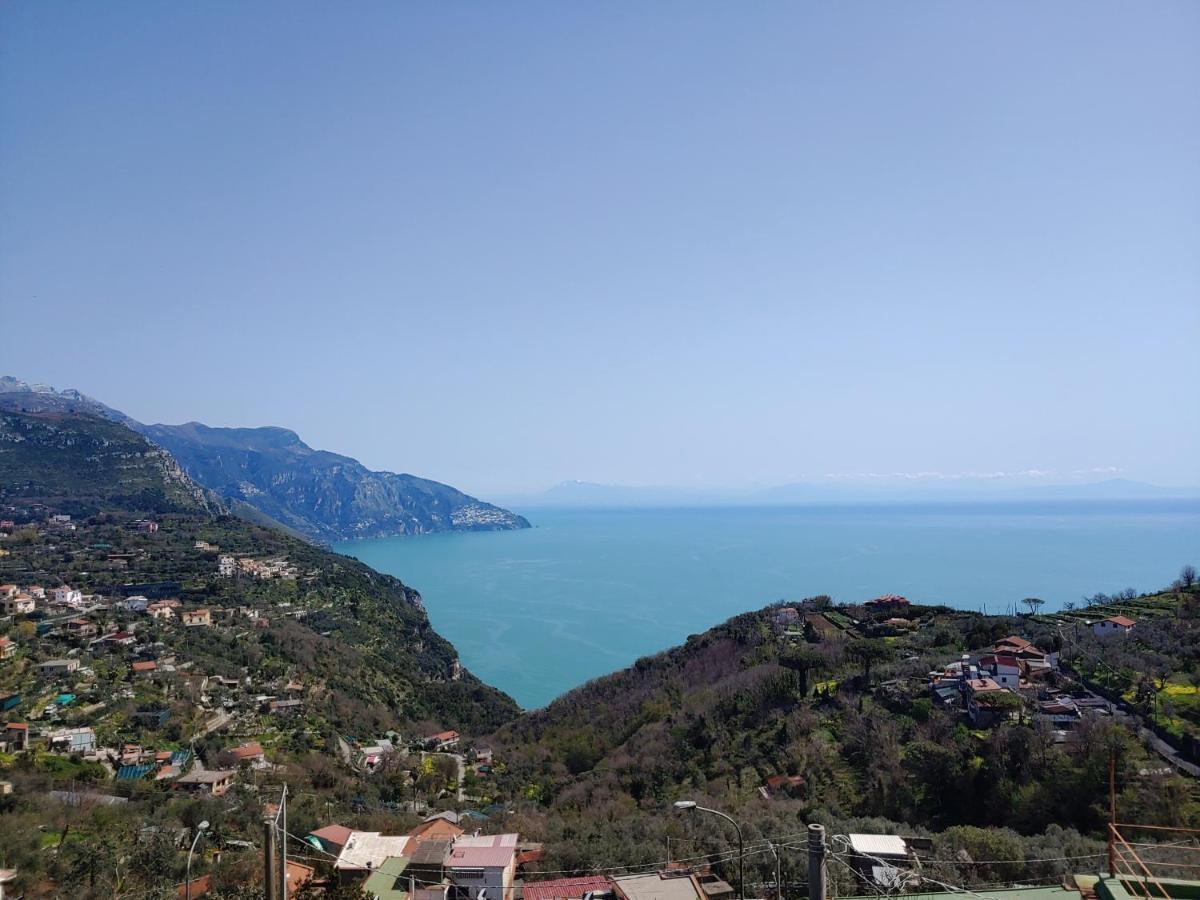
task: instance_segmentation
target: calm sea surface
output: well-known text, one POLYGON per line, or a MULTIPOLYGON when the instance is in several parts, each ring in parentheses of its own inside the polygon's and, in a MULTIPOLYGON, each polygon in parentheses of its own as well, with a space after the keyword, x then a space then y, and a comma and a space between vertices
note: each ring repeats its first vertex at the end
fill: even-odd
POLYGON ((1185 562, 1200 564, 1200 501, 854 506, 850 507, 577 510, 543 509, 524 511, 535 527, 527 531, 419 536, 344 543, 335 548, 397 577, 421 591, 434 627, 456 645, 467 668, 530 708, 541 706, 566 690, 670 646, 733 615, 777 601, 824 593, 850 603, 893 591, 918 601, 1000 613, 1026 596, 1043 597, 1048 612, 1083 595, 1132 587, 1147 590, 1169 585, 1185 562))

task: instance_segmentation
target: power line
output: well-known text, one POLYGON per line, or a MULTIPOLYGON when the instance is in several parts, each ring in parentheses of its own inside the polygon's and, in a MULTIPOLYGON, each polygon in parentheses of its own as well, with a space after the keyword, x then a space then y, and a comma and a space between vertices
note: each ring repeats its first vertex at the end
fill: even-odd
MULTIPOLYGON (((981 894, 971 889, 941 881, 910 869, 900 867, 895 865, 894 861, 885 860, 879 857, 856 850, 853 850, 854 854, 877 862, 881 865, 916 877, 921 878, 945 888, 953 893, 966 893, 984 900, 998 900, 996 898, 981 894)), ((844 846, 848 850, 853 848, 848 837, 844 835, 833 835, 832 840, 844 846)), ((846 849, 840 854, 831 851, 831 855, 835 857, 846 854, 846 849)))

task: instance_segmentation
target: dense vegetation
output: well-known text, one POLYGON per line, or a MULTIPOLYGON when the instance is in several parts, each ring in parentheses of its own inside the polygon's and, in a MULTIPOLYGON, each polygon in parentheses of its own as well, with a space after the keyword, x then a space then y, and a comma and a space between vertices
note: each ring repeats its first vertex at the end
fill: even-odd
POLYGON ((426 721, 476 731, 493 727, 517 715, 513 701, 459 669, 455 649, 431 628, 417 593, 396 579, 272 529, 231 516, 208 513, 195 486, 170 465, 169 456, 123 426, 95 417, 5 413, 0 420, 0 469, 6 506, 20 510, 59 509, 86 516, 75 531, 20 535, 10 556, 0 558, 0 581, 51 586, 66 582, 87 592, 115 596, 144 592, 142 585, 165 585, 184 603, 265 610, 272 627, 248 630, 233 637, 187 633, 190 651, 214 673, 293 671, 323 684, 323 703, 313 711, 326 725, 352 734, 426 721), (285 557, 301 574, 294 580, 229 579, 217 576, 215 556, 193 548, 198 539, 220 547, 222 553, 285 557), (144 535, 129 527, 134 517, 156 513, 159 531, 144 535))
POLYGON ((88 515, 115 508, 146 513, 175 512, 207 512, 214 508, 209 498, 186 477, 170 455, 121 425, 98 417, 52 412, 34 415, 0 410, 0 487, 9 503, 20 501, 74 515, 88 515))
POLYGON ((1066 660, 1096 691, 1137 711, 1150 727, 1193 759, 1200 759, 1200 595, 1196 594, 1194 572, 1180 579, 1172 590, 1156 596, 1111 598, 1099 594, 1088 607, 1042 618, 1068 635, 1066 660), (1097 639, 1080 621, 1102 615, 1122 614, 1138 618, 1138 625, 1127 638, 1117 643, 1097 639))
MULTIPOLYGON (((1031 598, 1028 617, 986 616, 939 607, 909 607, 902 621, 883 609, 835 605, 822 596, 797 604, 800 622, 783 626, 779 606, 745 614, 521 717, 513 701, 459 669, 454 649, 431 629, 417 594, 397 580, 272 528, 225 513, 159 450, 110 419, 52 410, 0 417, 0 518, 16 519, 0 555, 0 582, 70 584, 90 594, 176 596, 186 609, 210 608, 222 615, 218 628, 180 628, 117 607, 97 614, 110 629, 133 627, 158 660, 177 659, 178 678, 138 678, 120 653, 86 648, 87 674, 52 681, 36 675, 36 664, 66 647, 39 637, 34 618, 7 626, 20 651, 0 669, 0 694, 20 693, 16 714, 35 720, 66 690, 73 700, 49 714, 55 726, 90 724, 106 747, 132 740, 162 750, 191 750, 208 767, 229 765, 229 746, 251 739, 265 747, 272 768, 240 771, 234 791, 219 800, 183 799, 155 780, 112 781, 102 764, 74 755, 33 752, 0 758, 12 795, 0 795, 0 866, 16 866, 28 895, 50 895, 63 883, 74 897, 169 897, 182 875, 182 852, 201 818, 213 823, 209 844, 227 850, 214 872, 219 896, 252 896, 259 858, 237 842, 258 839, 263 814, 288 784, 290 829, 297 834, 329 822, 396 833, 417 821, 408 811, 419 801, 487 810, 486 830, 515 830, 547 846, 546 870, 580 872, 727 853, 732 837, 719 819, 671 815, 672 800, 691 798, 728 811, 744 823, 751 884, 766 882, 776 864, 761 839, 775 840, 786 881, 801 881, 804 823, 823 822, 834 832, 897 832, 927 841, 928 873, 956 884, 1054 880, 1064 872, 1100 868, 1109 762, 1115 760, 1119 818, 1174 826, 1200 823, 1195 784, 1173 773, 1123 720, 1085 717, 1065 743, 1043 722, 1016 710, 994 729, 974 730, 930 700, 928 672, 1014 632, 1062 655, 1069 667, 1189 750, 1195 719, 1200 596, 1192 578, 1161 594, 1092 599, 1088 609, 1043 616, 1031 598), (498 763, 464 778, 465 802, 455 802, 458 772, 451 757, 411 755, 404 743, 371 773, 346 761, 349 745, 399 731, 410 738, 450 727, 493 744, 498 763), (287 558, 290 577, 220 577, 215 548, 232 557, 287 558), (1100 644, 1080 622, 1115 612, 1138 615, 1138 631, 1116 643, 1100 644), (253 695, 290 691, 297 683, 303 711, 285 720, 266 713, 253 695), (200 708, 192 672, 229 679, 200 708), (229 720, 208 734, 212 710, 228 700, 229 720), (169 710, 167 722, 148 725, 137 715, 148 708, 169 710), (56 511, 74 516, 69 526, 45 525, 56 511), (158 530, 138 530, 151 515, 158 530)), ((835 891, 856 889, 842 867, 834 866, 835 891)), ((717 870, 733 876, 727 857, 717 870)))
MULTIPOLYGON (((1112 718, 1081 720, 1069 743, 1058 742, 1050 726, 1023 713, 991 730, 973 730, 930 701, 926 673, 1009 634, 1023 633, 1048 650, 1062 650, 1065 636, 1051 622, 1025 617, 990 617, 938 607, 913 607, 905 614, 916 627, 896 630, 883 621, 891 614, 858 607, 831 608, 826 597, 802 604, 808 612, 827 611, 818 622, 860 622, 855 629, 803 628, 804 637, 782 635, 772 608, 739 616, 673 649, 582 687, 504 727, 494 739, 508 765, 501 782, 510 795, 535 798, 542 812, 525 826, 546 836, 556 868, 585 867, 603 858, 653 860, 669 835, 688 836, 666 812, 677 798, 695 798, 740 817, 755 836, 798 832, 805 821, 824 821, 834 827, 928 835, 953 858, 956 839, 1004 843, 982 858, 1044 858, 1052 848, 1087 852, 1103 834, 1107 816, 1109 754, 1117 758, 1120 819, 1184 826, 1200 824, 1200 809, 1194 781, 1164 771, 1161 759, 1112 718), (772 776, 801 775, 766 799, 760 790, 772 776)), ((1193 635, 1200 596, 1190 591, 1143 598, 1164 610, 1162 630, 1193 635)), ((1090 636, 1067 652, 1074 658, 1093 652, 1090 636)), ((695 822, 720 844, 720 823, 695 822)), ((1191 659, 1195 642, 1170 659, 1191 659)), ((773 862, 765 856, 757 861, 765 878, 773 862)), ((1010 867, 1008 878, 1025 875, 1010 867)))

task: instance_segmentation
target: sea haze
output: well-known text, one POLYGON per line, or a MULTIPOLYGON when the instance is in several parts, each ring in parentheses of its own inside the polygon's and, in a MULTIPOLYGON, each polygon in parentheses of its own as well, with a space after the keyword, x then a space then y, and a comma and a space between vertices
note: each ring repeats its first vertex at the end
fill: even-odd
POLYGON ((901 593, 916 601, 998 613, 1029 596, 1045 598, 1047 611, 1097 591, 1150 590, 1169 585, 1185 562, 1200 563, 1200 500, 1155 500, 687 509, 542 509, 527 511, 533 530, 479 534, 444 534, 341 543, 335 548, 399 578, 421 591, 434 627, 458 647, 464 663, 479 677, 511 694, 526 708, 540 707, 570 688, 670 646, 733 615, 777 601, 827 593, 840 602, 862 601, 886 592, 901 593))

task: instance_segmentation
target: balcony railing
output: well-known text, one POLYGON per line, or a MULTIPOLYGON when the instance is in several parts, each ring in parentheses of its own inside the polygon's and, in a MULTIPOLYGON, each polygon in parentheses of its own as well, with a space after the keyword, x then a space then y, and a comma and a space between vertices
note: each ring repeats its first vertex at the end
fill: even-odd
POLYGON ((1118 879, 1129 895, 1146 900, 1179 900, 1179 890, 1173 890, 1181 880, 1194 882, 1200 875, 1200 830, 1176 827, 1126 824, 1109 824, 1108 856, 1110 873, 1118 879))

